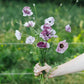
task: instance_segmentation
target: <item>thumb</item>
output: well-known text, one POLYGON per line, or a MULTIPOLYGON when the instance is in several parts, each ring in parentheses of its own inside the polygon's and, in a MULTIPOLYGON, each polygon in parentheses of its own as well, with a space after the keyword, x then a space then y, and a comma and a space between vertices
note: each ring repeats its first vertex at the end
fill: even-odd
POLYGON ((45 66, 49 66, 46 62, 45 65, 45 66))

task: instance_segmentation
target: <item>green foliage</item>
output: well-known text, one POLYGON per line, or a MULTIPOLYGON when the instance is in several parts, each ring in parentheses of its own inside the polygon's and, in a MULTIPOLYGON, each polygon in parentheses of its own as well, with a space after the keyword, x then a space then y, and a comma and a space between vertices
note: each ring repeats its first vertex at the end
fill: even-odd
MULTIPOLYGON (((72 42, 76 43, 80 42, 84 42, 84 8, 70 5, 66 6, 57 6, 56 4, 52 3, 38 3, 37 5, 36 3, 37 13, 37 24, 39 24, 35 26, 35 30, 39 33, 41 32, 40 26, 43 24, 44 24, 44 19, 50 17, 48 16, 52 16, 56 19, 55 24, 53 27, 53 29, 55 29, 59 38, 57 39, 50 39, 49 42, 53 42, 51 44, 51 48, 47 50, 46 56, 48 60, 48 64, 52 66, 53 65, 58 65, 70 60, 71 59, 76 57, 80 54, 84 52, 84 44, 69 44, 69 47, 67 51, 63 54, 56 53, 55 48, 56 50, 57 44, 58 42, 66 39, 68 41, 66 42, 72 43, 72 42), (72 28, 72 33, 65 32, 65 31, 66 30, 62 31, 64 29, 66 24, 70 24, 72 28), (46 12, 45 10, 46 8, 46 12)), ((0 72, 2 73, 33 73, 33 68, 36 63, 39 62, 39 56, 41 55, 39 50, 40 49, 36 47, 36 43, 40 41, 38 40, 41 40, 38 35, 36 38, 35 45, 20 45, 22 44, 17 45, 13 44, 14 45, 0 44, 0 72)), ((22 37, 21 41, 17 41, 14 34, 16 29, 22 29, 21 33, 23 31, 28 34, 28 37, 30 34, 34 36, 34 34, 29 32, 29 30, 26 31, 25 27, 23 27, 23 24, 29 19, 22 16, 22 8, 25 6, 30 6, 31 8, 35 15, 35 13, 34 9, 31 3, 21 3, 20 1, 19 5, 17 2, 3 3, 1 1, 0 6, 0 18, 1 16, 0 23, 0 43, 24 43, 26 38, 27 37, 22 37)), ((35 84, 39 84, 38 79, 39 78, 34 77, 33 74, 29 75, 13 75, 1 76, 0 78, 0 82, 1 84, 5 83, 14 84, 35 84)), ((59 84, 71 84, 71 80, 72 80, 72 84, 77 83, 75 84, 79 83, 82 84, 83 77, 84 75, 76 74, 71 74, 73 75, 68 75, 60 77, 58 77, 54 79, 49 79, 48 84, 52 84, 50 83, 56 84, 56 82, 59 84), (80 80, 77 82, 75 81, 80 80)))
MULTIPOLYGON (((51 2, 57 4, 55 5, 60 5, 58 4, 62 3, 66 5, 67 4, 75 4, 77 0, 0 0, 4 3, 8 3, 6 2, 10 3, 8 2, 14 1, 15 3, 15 1, 19 2, 32 3, 40 3, 51 2)), ((78 0, 77 4, 79 5, 83 5, 84 7, 84 0, 78 0)))

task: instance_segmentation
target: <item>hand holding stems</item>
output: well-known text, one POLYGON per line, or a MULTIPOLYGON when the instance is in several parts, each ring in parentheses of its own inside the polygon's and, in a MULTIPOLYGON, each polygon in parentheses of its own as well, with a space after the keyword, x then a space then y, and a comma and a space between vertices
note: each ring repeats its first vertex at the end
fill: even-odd
POLYGON ((34 75, 37 76, 38 76, 43 73, 41 72, 44 71, 48 73, 50 71, 51 67, 52 66, 49 66, 46 62, 44 66, 40 66, 39 63, 37 63, 34 68, 34 75))

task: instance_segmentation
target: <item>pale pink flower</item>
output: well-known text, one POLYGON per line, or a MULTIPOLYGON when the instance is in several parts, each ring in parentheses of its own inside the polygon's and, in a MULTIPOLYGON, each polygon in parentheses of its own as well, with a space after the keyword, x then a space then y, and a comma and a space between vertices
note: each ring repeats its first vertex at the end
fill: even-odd
POLYGON ((39 42, 37 45, 37 47, 42 48, 50 48, 50 44, 46 42, 39 42))
POLYGON ((35 26, 35 22, 31 21, 27 22, 23 25, 26 27, 34 27, 35 26))
POLYGON ((49 39, 53 37, 57 38, 59 36, 55 35, 56 33, 57 32, 53 29, 46 29, 44 30, 40 33, 40 37, 45 40, 47 41, 49 39))
POLYGON ((69 24, 65 26, 65 30, 68 32, 71 32, 71 28, 69 24))
POLYGON ((30 36, 26 38, 26 44, 33 44, 34 40, 35 42, 35 37, 30 36))
POLYGON ((52 17, 48 17, 50 18, 45 19, 45 25, 46 23, 49 24, 50 26, 54 25, 55 19, 52 17))
POLYGON ((23 12, 23 16, 29 16, 33 15, 33 13, 30 8, 31 7, 25 6, 22 11, 23 12))
POLYGON ((18 29, 17 31, 16 29, 15 34, 16 37, 18 41, 19 40, 21 39, 21 34, 18 29))
POLYGON ((61 53, 63 53, 67 50, 68 46, 68 42, 67 44, 66 40, 59 42, 58 46, 57 47, 56 52, 61 53))
POLYGON ((47 23, 41 26, 41 28, 42 30, 47 29, 52 29, 50 25, 50 24, 47 23))

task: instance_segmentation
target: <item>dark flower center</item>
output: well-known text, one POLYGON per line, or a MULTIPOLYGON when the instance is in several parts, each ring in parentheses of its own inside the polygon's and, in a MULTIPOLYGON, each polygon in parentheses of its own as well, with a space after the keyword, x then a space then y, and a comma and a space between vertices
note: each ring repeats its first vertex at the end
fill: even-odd
POLYGON ((65 46, 62 44, 60 44, 60 48, 63 48, 65 46))
POLYGON ((28 14, 30 14, 30 11, 26 10, 24 12, 28 14))
POLYGON ((48 22, 51 23, 51 21, 48 22))
POLYGON ((49 34, 46 35, 49 36, 49 34))
POLYGON ((46 36, 49 36, 50 33, 47 31, 46 32, 46 36))

